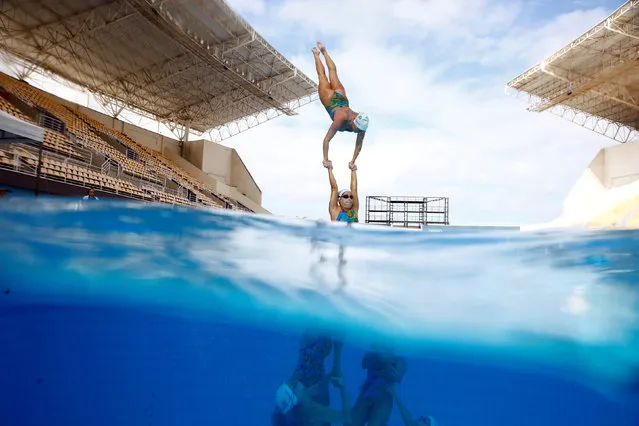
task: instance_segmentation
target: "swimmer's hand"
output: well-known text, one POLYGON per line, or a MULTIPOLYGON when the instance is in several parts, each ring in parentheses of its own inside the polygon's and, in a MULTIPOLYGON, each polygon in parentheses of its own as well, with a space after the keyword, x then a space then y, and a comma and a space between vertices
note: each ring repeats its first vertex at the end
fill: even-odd
POLYGON ((348 165, 351 170, 353 171, 357 171, 357 166, 352 160, 348 165))
POLYGON ((332 169, 332 162, 330 160, 326 159, 322 161, 322 163, 324 167, 328 169, 332 169))

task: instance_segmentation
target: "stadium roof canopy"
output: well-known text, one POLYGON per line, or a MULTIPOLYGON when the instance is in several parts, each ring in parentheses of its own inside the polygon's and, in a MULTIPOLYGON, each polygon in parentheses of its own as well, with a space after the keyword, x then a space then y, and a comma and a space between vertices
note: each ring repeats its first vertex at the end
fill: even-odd
POLYGON ((632 0, 625 3, 610 16, 577 39, 508 83, 507 88, 514 89, 516 96, 525 95, 532 106, 528 110, 536 112, 549 110, 583 126, 621 142, 627 142, 636 135, 639 128, 639 0, 632 0))
POLYGON ((316 99, 317 85, 279 53, 222 0, 3 0, 0 4, 0 48, 32 67, 43 68, 120 105, 147 116, 202 132, 217 130, 219 140, 282 114, 293 115, 298 108, 316 99))

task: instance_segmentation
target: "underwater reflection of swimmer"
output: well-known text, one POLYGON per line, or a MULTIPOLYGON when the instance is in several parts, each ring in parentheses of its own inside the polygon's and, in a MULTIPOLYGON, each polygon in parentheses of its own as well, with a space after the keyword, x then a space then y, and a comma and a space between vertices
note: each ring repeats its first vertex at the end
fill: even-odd
POLYGON ((337 290, 339 291, 339 290, 343 289, 346 285, 346 281, 344 275, 344 267, 346 263, 346 261, 344 257, 344 252, 345 250, 343 245, 340 245, 338 259, 338 269, 337 271, 340 282, 340 284, 337 290))
POLYGON ((343 383, 341 369, 341 352, 343 344, 340 340, 334 339, 328 336, 306 332, 302 337, 297 365, 289 380, 278 388, 276 395, 276 408, 271 417, 271 421, 274 426, 293 425, 330 425, 330 423, 345 423, 350 420, 350 410, 347 396, 343 383), (337 411, 329 408, 330 401, 328 384, 330 380, 341 392, 343 411, 337 411), (327 376, 324 362, 332 351, 334 355, 332 372, 327 376))
MULTIPOLYGON (((321 282, 326 288, 327 286, 324 279, 319 272, 319 269, 323 266, 328 264, 331 260, 322 250, 320 243, 317 239, 311 239, 311 253, 319 252, 319 257, 317 261, 312 263, 309 273, 315 279, 321 282)), ((340 244, 338 251, 337 262, 337 274, 339 282, 337 287, 332 291, 338 292, 344 289, 347 285, 344 270, 344 268, 347 262, 345 258, 345 246, 340 244)))
POLYGON ((367 377, 360 389, 360 393, 355 404, 352 409, 352 426, 384 426, 388 423, 394 404, 394 390, 395 384, 400 383, 406 371, 406 362, 404 358, 394 355, 391 351, 378 349, 365 353, 362 362, 362 368, 367 370, 367 377))
POLYGON ((277 410, 272 414, 271 422, 273 426, 329 426, 332 424, 350 425, 350 410, 348 397, 342 377, 332 377, 326 376, 322 382, 310 388, 305 388, 301 381, 294 384, 285 383, 278 388, 276 396, 278 403, 277 410), (324 383, 328 383, 329 379, 334 386, 340 390, 342 401, 342 411, 338 411, 316 402, 314 397, 318 391, 316 388, 324 383))

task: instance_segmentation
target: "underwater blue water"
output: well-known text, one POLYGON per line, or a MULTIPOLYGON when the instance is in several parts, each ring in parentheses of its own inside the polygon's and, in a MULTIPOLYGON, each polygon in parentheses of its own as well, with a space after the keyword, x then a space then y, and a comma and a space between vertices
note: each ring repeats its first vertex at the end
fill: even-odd
MULTIPOLYGON (((276 386, 289 378, 296 362, 301 332, 310 326, 343 335, 342 371, 352 404, 366 375, 360 364, 363 353, 374 343, 389 345, 408 359, 408 370, 397 394, 414 416, 432 415, 442 426, 639 425, 639 233, 632 231, 593 232, 575 231, 525 233, 508 231, 434 233, 305 221, 219 211, 119 202, 80 203, 69 199, 15 199, 0 200, 0 366, 0 418, 7 425, 178 425, 190 424, 249 425, 270 424, 276 386)), ((388 426, 404 424, 395 408, 388 426)), ((339 394, 331 388, 331 405, 339 410, 339 394)))

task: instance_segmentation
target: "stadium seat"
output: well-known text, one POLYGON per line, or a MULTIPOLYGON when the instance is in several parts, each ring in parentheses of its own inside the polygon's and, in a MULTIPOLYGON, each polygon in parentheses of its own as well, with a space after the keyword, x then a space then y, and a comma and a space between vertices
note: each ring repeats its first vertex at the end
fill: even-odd
MULTIPOLYGON (((65 125, 70 137, 45 128, 44 149, 80 161, 86 162, 84 169, 80 171, 77 166, 48 160, 45 173, 51 177, 126 193, 143 199, 186 205, 201 204, 209 206, 223 207, 216 199, 228 201, 225 197, 211 192, 215 198, 205 195, 206 186, 182 169, 162 153, 141 145, 124 133, 109 127, 79 111, 61 104, 52 97, 29 85, 0 72, 0 85, 3 89, 30 104, 51 114, 65 125), (172 180, 195 195, 196 202, 168 193, 166 188, 162 191, 158 189, 149 190, 141 184, 135 185, 124 179, 118 179, 89 169, 88 159, 80 153, 74 144, 102 155, 116 165, 120 166, 123 173, 133 178, 141 179, 163 187, 165 179, 172 180), (132 160, 111 146, 99 133, 112 137, 137 154, 140 161, 132 160)), ((0 109, 27 121, 31 121, 8 101, 0 97, 0 109)), ((9 161, 2 157, 1 161, 9 161)))

